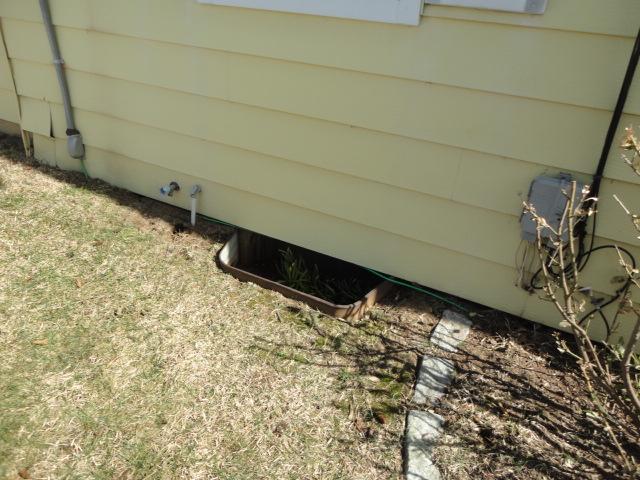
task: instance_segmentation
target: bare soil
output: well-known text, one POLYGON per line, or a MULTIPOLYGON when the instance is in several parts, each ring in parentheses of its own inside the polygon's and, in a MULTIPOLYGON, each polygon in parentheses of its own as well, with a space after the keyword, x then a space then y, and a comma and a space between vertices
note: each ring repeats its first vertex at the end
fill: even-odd
MULTIPOLYGON (((617 453, 609 438, 596 422, 597 410, 586 392, 584 383, 573 359, 558 351, 558 338, 571 343, 565 334, 496 312, 474 318, 474 329, 458 354, 447 355, 456 361, 459 372, 448 395, 435 410, 446 418, 446 434, 441 445, 436 451, 436 461, 447 479, 564 479, 611 479, 636 478, 624 475, 620 467, 617 453)), ((638 454, 638 446, 629 445, 638 454)))

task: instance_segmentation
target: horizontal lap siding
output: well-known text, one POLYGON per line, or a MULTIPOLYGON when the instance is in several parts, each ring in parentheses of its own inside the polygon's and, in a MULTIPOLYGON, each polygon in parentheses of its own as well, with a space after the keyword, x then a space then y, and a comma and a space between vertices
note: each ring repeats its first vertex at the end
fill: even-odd
MULTIPOLYGON (((460 87, 605 109, 611 107, 633 43, 633 38, 576 34, 571 32, 555 31, 506 26, 488 27, 478 23, 425 18, 419 28, 387 26, 365 22, 335 25, 343 28, 327 28, 327 21, 302 16, 284 25, 272 21, 273 14, 249 11, 246 29, 252 32, 253 45, 238 45, 238 35, 232 35, 230 28, 238 29, 237 23, 223 22, 219 15, 205 15, 197 20, 200 30, 207 35, 190 45, 184 34, 149 33, 149 37, 141 37, 138 29, 126 30, 126 36, 106 34, 108 27, 61 29, 59 35, 66 56, 74 60, 74 65, 83 71, 90 64, 93 72, 119 76, 139 76, 141 66, 149 66, 152 71, 142 73, 145 82, 151 78, 154 70, 164 69, 165 62, 174 65, 173 78, 162 77, 157 80, 177 83, 186 89, 197 81, 196 73, 206 74, 206 70, 192 71, 194 64, 207 63, 214 69, 225 61, 224 52, 276 59, 460 87), (564 71, 564 75, 538 75, 542 72, 564 71), (127 51, 127 56, 113 55, 114 51, 127 51), (216 49, 199 51, 191 46, 216 49), (162 42, 136 41, 149 39, 162 42)), ((22 57, 36 55, 38 61, 48 61, 46 48, 33 48, 34 42, 47 42, 40 23, 7 19, 5 23, 14 53, 22 57)), ((632 97, 627 106, 628 113, 640 113, 640 98, 632 97)), ((172 31, 181 29, 177 24, 172 31)))
MULTIPOLYGON (((70 69, 96 73, 228 101, 350 125, 416 139, 458 147, 591 174, 610 116, 609 111, 471 90, 276 60, 132 39, 91 32, 61 29, 60 35, 70 69), (566 139, 580 139, 573 143, 566 139)), ((46 62, 46 46, 44 33, 30 30, 35 24, 9 23, 9 49, 12 57, 46 62), (29 47, 28 38, 40 44, 40 48, 29 47)), ((626 180, 630 178, 624 165, 611 161, 607 176, 626 180)), ((581 82, 601 86, 600 80, 583 75, 590 81, 572 80, 578 90, 581 82)), ((623 126, 640 120, 640 116, 628 115, 623 120, 623 126)), ((615 102, 616 86, 602 89, 615 102)), ((610 78, 617 84, 620 76, 612 74, 610 78)), ((624 67, 623 58, 618 64, 624 67)), ((594 53, 585 48, 584 53, 594 53)))
MULTIPOLYGON (((233 188, 176 170, 160 167, 89 146, 87 168, 91 174, 141 194, 158 199, 157 186, 170 178, 186 185, 197 183, 203 186, 201 201, 203 213, 254 229, 269 235, 287 238, 290 242, 314 248, 320 243, 326 253, 362 264, 374 263, 376 267, 393 274, 419 278, 424 277, 426 272, 437 277, 432 283, 432 287, 452 291, 456 285, 465 292, 460 294, 480 301, 496 303, 501 297, 500 289, 512 282, 513 274, 511 268, 426 244, 397 235, 272 199, 233 188), (450 269, 470 269, 487 272, 495 282, 490 285, 473 274, 461 280, 445 274, 450 269)), ((58 138, 54 146, 48 143, 49 160, 54 157, 58 164, 74 167, 73 160, 66 157, 64 141, 58 138)), ((519 310, 526 295, 523 291, 508 300, 507 310, 519 310)), ((167 200, 188 209, 188 199, 175 198, 167 200)), ((47 139, 42 137, 41 142, 47 143, 47 139)))
POLYGON ((556 29, 566 31, 592 33, 619 36, 635 36, 638 29, 637 19, 640 18, 640 3, 634 0, 550 0, 544 15, 527 15, 463 8, 453 8, 431 5, 425 6, 424 15, 435 17, 512 25, 533 28, 556 29))
MULTIPOLYGON (((544 324, 557 327, 557 317, 552 310, 543 308, 546 304, 520 290, 513 290, 513 283, 516 273, 514 269, 412 240, 334 217, 238 190, 178 171, 146 163, 93 147, 87 147, 90 174, 148 197, 158 198, 157 185, 171 178, 185 185, 197 183, 203 186, 202 203, 204 214, 220 218, 274 236, 284 235, 292 242, 312 248, 320 242, 328 254, 349 259, 357 263, 368 264, 374 259, 375 266, 391 274, 408 276, 428 282, 431 287, 446 291, 454 291, 458 295, 483 304, 498 305, 504 310, 519 314, 528 309, 537 314, 532 317, 544 324), (505 295, 505 291, 512 291, 511 295, 505 295)), ((67 156, 65 140, 48 138, 36 134, 34 140, 47 162, 64 168, 77 169, 77 162, 67 156)), ((168 200, 181 208, 188 208, 188 200, 176 198, 168 200)), ((602 335, 601 325, 595 324, 594 336, 602 335)), ((589 267, 602 270, 602 265, 594 264, 589 267)), ((606 270, 612 266, 607 261, 606 270)), ((596 259, 597 264, 605 259, 596 259)))
MULTIPOLYGON (((166 168, 175 169, 241 190, 255 193, 284 202, 338 217, 411 238, 511 266, 513 255, 497 242, 476 243, 470 251, 466 234, 468 218, 474 218, 478 225, 478 236, 497 234, 510 241, 510 245, 514 251, 518 244, 517 217, 385 185, 342 174, 207 141, 184 135, 79 110, 77 114, 77 122, 85 126, 84 137, 87 144, 135 158, 166 168), (260 172, 257 176, 248 172, 260 172)), ((64 128, 64 117, 61 107, 53 105, 54 132, 64 128)))
MULTIPOLYGON (((633 37, 637 31, 637 19, 640 14, 640 7, 637 0, 554 0, 549 2, 544 15, 529 15, 429 5, 425 6, 423 15, 427 17, 439 17, 526 27, 633 37)), ((108 27, 120 33, 134 25, 140 33, 158 32, 175 28, 175 19, 195 13, 207 16, 207 20, 213 20, 213 16, 220 16, 226 21, 225 32, 232 31, 228 23, 232 20, 243 26, 246 18, 238 9, 220 7, 210 14, 206 9, 211 7, 181 0, 109 0, 52 0, 56 20, 62 24, 86 27, 108 27), (126 9, 129 15, 125 18, 118 14, 126 9), (149 18, 148 23, 137 22, 139 18, 149 18)), ((29 20, 40 20, 38 2, 31 0, 3 1, 1 16, 29 20)), ((358 29, 355 22, 334 19, 333 22, 351 25, 352 30, 358 29)), ((284 14, 269 13, 282 27, 284 14)), ((314 17, 293 15, 298 22, 314 17)), ((188 36, 193 38, 203 34, 195 30, 188 36)), ((356 22, 360 26, 368 22, 356 22)), ((239 44, 244 40, 239 39, 235 42, 239 44)), ((255 13, 266 15, 265 11, 255 13)), ((409 29, 414 27, 397 27, 409 29)))
MULTIPOLYGON (((378 144, 392 143, 396 145, 403 143, 404 138, 395 138, 390 142, 389 136, 371 130, 359 132, 348 126, 299 118, 281 112, 247 107, 236 103, 201 97, 174 90, 167 90, 70 70, 68 74, 76 105, 82 109, 224 144, 304 163, 314 163, 309 157, 317 157, 315 165, 328 170, 336 170, 362 177, 368 175, 357 171, 392 165, 393 169, 403 173, 405 177, 396 179, 396 186, 420 189, 420 192, 473 205, 478 201, 483 208, 488 207, 500 212, 518 215, 531 178, 546 170, 537 165, 498 157, 490 159, 485 156, 469 155, 458 149, 442 157, 427 150, 409 157, 414 162, 407 165, 394 155, 403 150, 382 150, 384 157, 369 150, 370 155, 361 155, 358 169, 350 170, 322 163, 330 159, 349 166, 358 148, 345 148, 342 137, 363 137, 359 144, 370 145, 367 139, 376 138, 378 144), (327 152, 322 150, 322 145, 340 146, 341 151, 327 152), (424 157, 421 171, 415 168, 415 158, 424 157), (299 142, 296 151, 291 155, 292 143, 299 142), (415 186, 416 179, 423 183, 415 186), (314 149, 317 144, 319 152, 314 149)), ((21 94, 34 98, 43 98, 59 102, 59 95, 51 67, 15 59, 14 69, 21 94), (50 81, 41 81, 48 76, 50 81)), ((514 219, 503 219, 497 231, 510 231, 517 237, 514 219)), ((633 179, 621 161, 617 158, 610 164, 621 172, 620 178, 633 179)), ((372 175, 367 178, 387 183, 382 170, 378 175, 372 175)), ((484 212, 473 215, 476 219, 487 215, 493 220, 497 216, 484 212)), ((493 248, 506 258, 505 248, 497 244, 493 248)), ((402 198, 407 192, 399 191, 386 197, 402 198)), ((440 203, 435 203, 433 209, 442 210, 440 203)), ((495 226, 496 222, 488 220, 487 225, 495 226)), ((413 147, 416 140, 407 139, 413 147)), ((602 235, 607 236, 610 232, 602 230, 602 235)), ((588 170, 588 163, 581 170, 588 170)), ((405 228, 416 227, 412 223, 405 228)))
MULTIPOLYGON (((515 255, 519 242, 518 216, 531 179, 538 174, 568 171, 587 181, 595 166, 635 34, 620 8, 633 3, 617 0, 615 9, 591 0, 584 0, 584 18, 574 18, 552 1, 546 15, 536 17, 427 6, 422 24, 417 28, 205 6, 190 0, 51 1, 67 68, 77 119, 88 147, 87 166, 93 175, 154 198, 159 184, 174 178, 187 183, 203 183, 203 212, 271 235, 546 323, 557 324, 531 303, 530 297, 513 287, 515 255)), ((79 165, 64 155, 64 141, 46 139, 50 132, 63 138, 65 128, 58 90, 36 1, 2 2, 0 12, 21 100, 24 128, 37 133, 36 148, 49 160, 71 169, 79 165)), ((610 195, 619 191, 632 204, 640 204, 637 182, 614 150, 607 168, 598 233, 602 237, 637 244, 610 195)), ((610 292, 613 272, 605 256, 593 257, 594 289, 610 292)), ((640 123, 640 86, 635 83, 622 124, 640 123)))
MULTIPOLYGON (((515 253, 520 241, 517 215, 503 214, 394 187, 299 164, 274 157, 270 157, 139 124, 132 123, 77 109, 77 119, 85 128, 85 143, 104 151, 111 151, 164 169, 178 169, 185 174, 241 191, 253 193, 328 216, 332 216, 444 249, 498 263, 505 267, 513 268, 515 253), (246 172, 261 172, 252 176, 246 172), (479 241, 468 242, 471 237, 479 241)), ((53 132, 64 129, 64 114, 61 106, 52 104, 53 132)), ((24 112, 38 112, 44 102, 23 98, 24 112)), ((598 279, 594 287, 606 291, 611 291, 610 275, 598 279)), ((231 221, 223 210, 215 214, 224 220, 231 221)), ((617 210, 612 214, 620 214, 620 223, 626 225, 627 219, 617 210)), ((90 157, 85 163, 92 174, 93 161, 90 157)), ((607 265, 594 257, 593 265, 607 265)), ((629 246, 634 252, 640 259, 640 250, 629 246)), ((600 238, 599 243, 611 243, 600 238)))
MULTIPOLYGON (((52 130, 51 107, 48 102, 41 100, 35 100, 21 95, 20 100, 20 106, 22 114, 22 126, 24 130, 38 134, 42 136, 52 136, 52 130)), ((67 127, 61 127, 63 132, 67 127)), ((59 134, 62 138, 62 133, 59 134)))
POLYGON ((12 75, 9 62, 3 49, 0 44, 0 90, 6 90, 13 91, 14 87, 12 75))
POLYGON ((0 23, 0 120, 15 124, 20 124, 20 116, 18 106, 18 100, 16 94, 11 68, 10 61, 5 46, 2 28, 0 23))
POLYGON ((0 119, 13 123, 20 123, 19 114, 16 101, 16 95, 14 91, 4 89, 0 89, 0 119))

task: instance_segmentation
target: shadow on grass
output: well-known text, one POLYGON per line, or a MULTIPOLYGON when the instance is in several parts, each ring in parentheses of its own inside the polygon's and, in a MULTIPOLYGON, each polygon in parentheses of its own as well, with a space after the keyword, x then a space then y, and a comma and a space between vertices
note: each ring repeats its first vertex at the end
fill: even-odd
MULTIPOLYGON (((290 311, 288 318, 309 330, 316 342, 275 342, 256 337, 256 347, 267 353, 279 352, 286 359, 332 369, 338 385, 345 382, 343 369, 355 366, 354 376, 361 378, 377 377, 380 382, 358 385, 376 400, 368 416, 391 414, 405 415, 413 407, 409 394, 415 378, 417 360, 423 353, 456 360, 457 376, 442 403, 434 408, 447 419, 446 431, 455 435, 455 440, 439 447, 465 448, 484 458, 484 462, 471 468, 471 478, 550 478, 566 480, 582 478, 623 478, 617 466, 617 455, 608 437, 588 415, 593 407, 582 386, 582 381, 572 360, 558 352, 553 330, 498 312, 490 313, 474 318, 473 333, 457 354, 448 355, 431 347, 426 340, 434 323, 418 326, 407 323, 397 316, 376 314, 375 308, 371 318, 358 322, 327 318, 318 313, 295 309, 290 311), (533 438, 523 438, 516 428, 526 429, 533 438), (511 472, 505 476, 492 473, 496 468, 511 472), (518 349, 504 348, 505 343, 518 345, 518 349), (532 357, 540 360, 529 363, 532 357)), ((403 289, 394 298, 382 303, 390 307, 402 303, 404 308, 418 312, 425 296, 403 289)), ((432 305, 437 313, 446 309, 446 305, 436 302, 432 305)), ((569 336, 560 334, 570 344, 569 336)), ((476 311, 484 307, 474 306, 476 311)))

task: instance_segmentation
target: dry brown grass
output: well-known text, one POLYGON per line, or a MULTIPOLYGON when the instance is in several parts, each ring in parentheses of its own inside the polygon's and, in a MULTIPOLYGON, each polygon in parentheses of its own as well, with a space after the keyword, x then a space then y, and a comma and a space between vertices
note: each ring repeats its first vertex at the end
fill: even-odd
MULTIPOLYGON (((107 479, 181 478, 208 479, 399 479, 402 466, 401 447, 405 413, 409 403, 418 354, 443 354, 428 346, 428 336, 444 306, 404 290, 375 308, 364 321, 350 322, 329 318, 254 285, 239 282, 219 271, 212 258, 232 229, 201 221, 194 233, 173 234, 175 223, 187 221, 188 213, 72 174, 33 164, 22 158, 19 144, 0 137, 0 477, 44 479, 76 478, 107 479)), ((434 409, 447 419, 447 433, 436 451, 436 460, 446 479, 548 479, 617 478, 605 462, 610 452, 589 420, 590 406, 573 365, 557 351, 551 331, 495 312, 473 318, 476 324, 461 353, 449 356, 458 362, 459 374, 449 395, 434 409)))
POLYGON ((434 318, 421 313, 403 321, 386 307, 377 308, 369 319, 353 324, 322 316, 251 284, 243 284, 222 273, 213 262, 214 254, 232 229, 201 222, 196 232, 173 235, 173 223, 186 220, 188 213, 70 174, 24 161, 16 144, 2 139, 0 166, 0 447, 0 478, 69 478, 348 479, 398 478, 401 470, 401 443, 405 406, 413 379, 416 355, 434 318))

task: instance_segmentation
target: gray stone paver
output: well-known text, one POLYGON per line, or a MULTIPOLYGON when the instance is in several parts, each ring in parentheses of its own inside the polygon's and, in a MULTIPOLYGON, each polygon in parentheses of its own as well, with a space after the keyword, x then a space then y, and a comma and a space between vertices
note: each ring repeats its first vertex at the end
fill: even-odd
POLYGON ((443 396, 447 388, 450 384, 455 374, 455 370, 454 363, 450 360, 425 355, 422 360, 416 383, 413 399, 413 403, 420 405, 433 405, 443 396))
POLYGON ((447 309, 443 314, 442 318, 434 330, 431 337, 431 343, 449 352, 456 352, 459 344, 465 340, 469 333, 472 323, 468 318, 463 315, 447 309))
MULTIPOLYGON (((405 438, 406 470, 406 480, 441 480, 441 476, 439 471, 432 461, 432 452, 443 429, 443 418, 433 412, 412 410, 408 413, 405 438)), ((427 355, 422 358, 412 402, 417 405, 433 405, 442 397, 455 376, 455 366, 452 361, 427 355)), ((450 310, 446 310, 431 336, 431 343, 448 352, 456 352, 458 347, 468 336, 472 322, 465 316, 450 310)))
POLYGON ((409 412, 407 419, 406 438, 405 449, 406 447, 406 476, 407 480, 440 480, 441 476, 439 471, 433 463, 431 459, 432 451, 438 438, 442 433, 443 418, 433 412, 413 411, 409 412))

